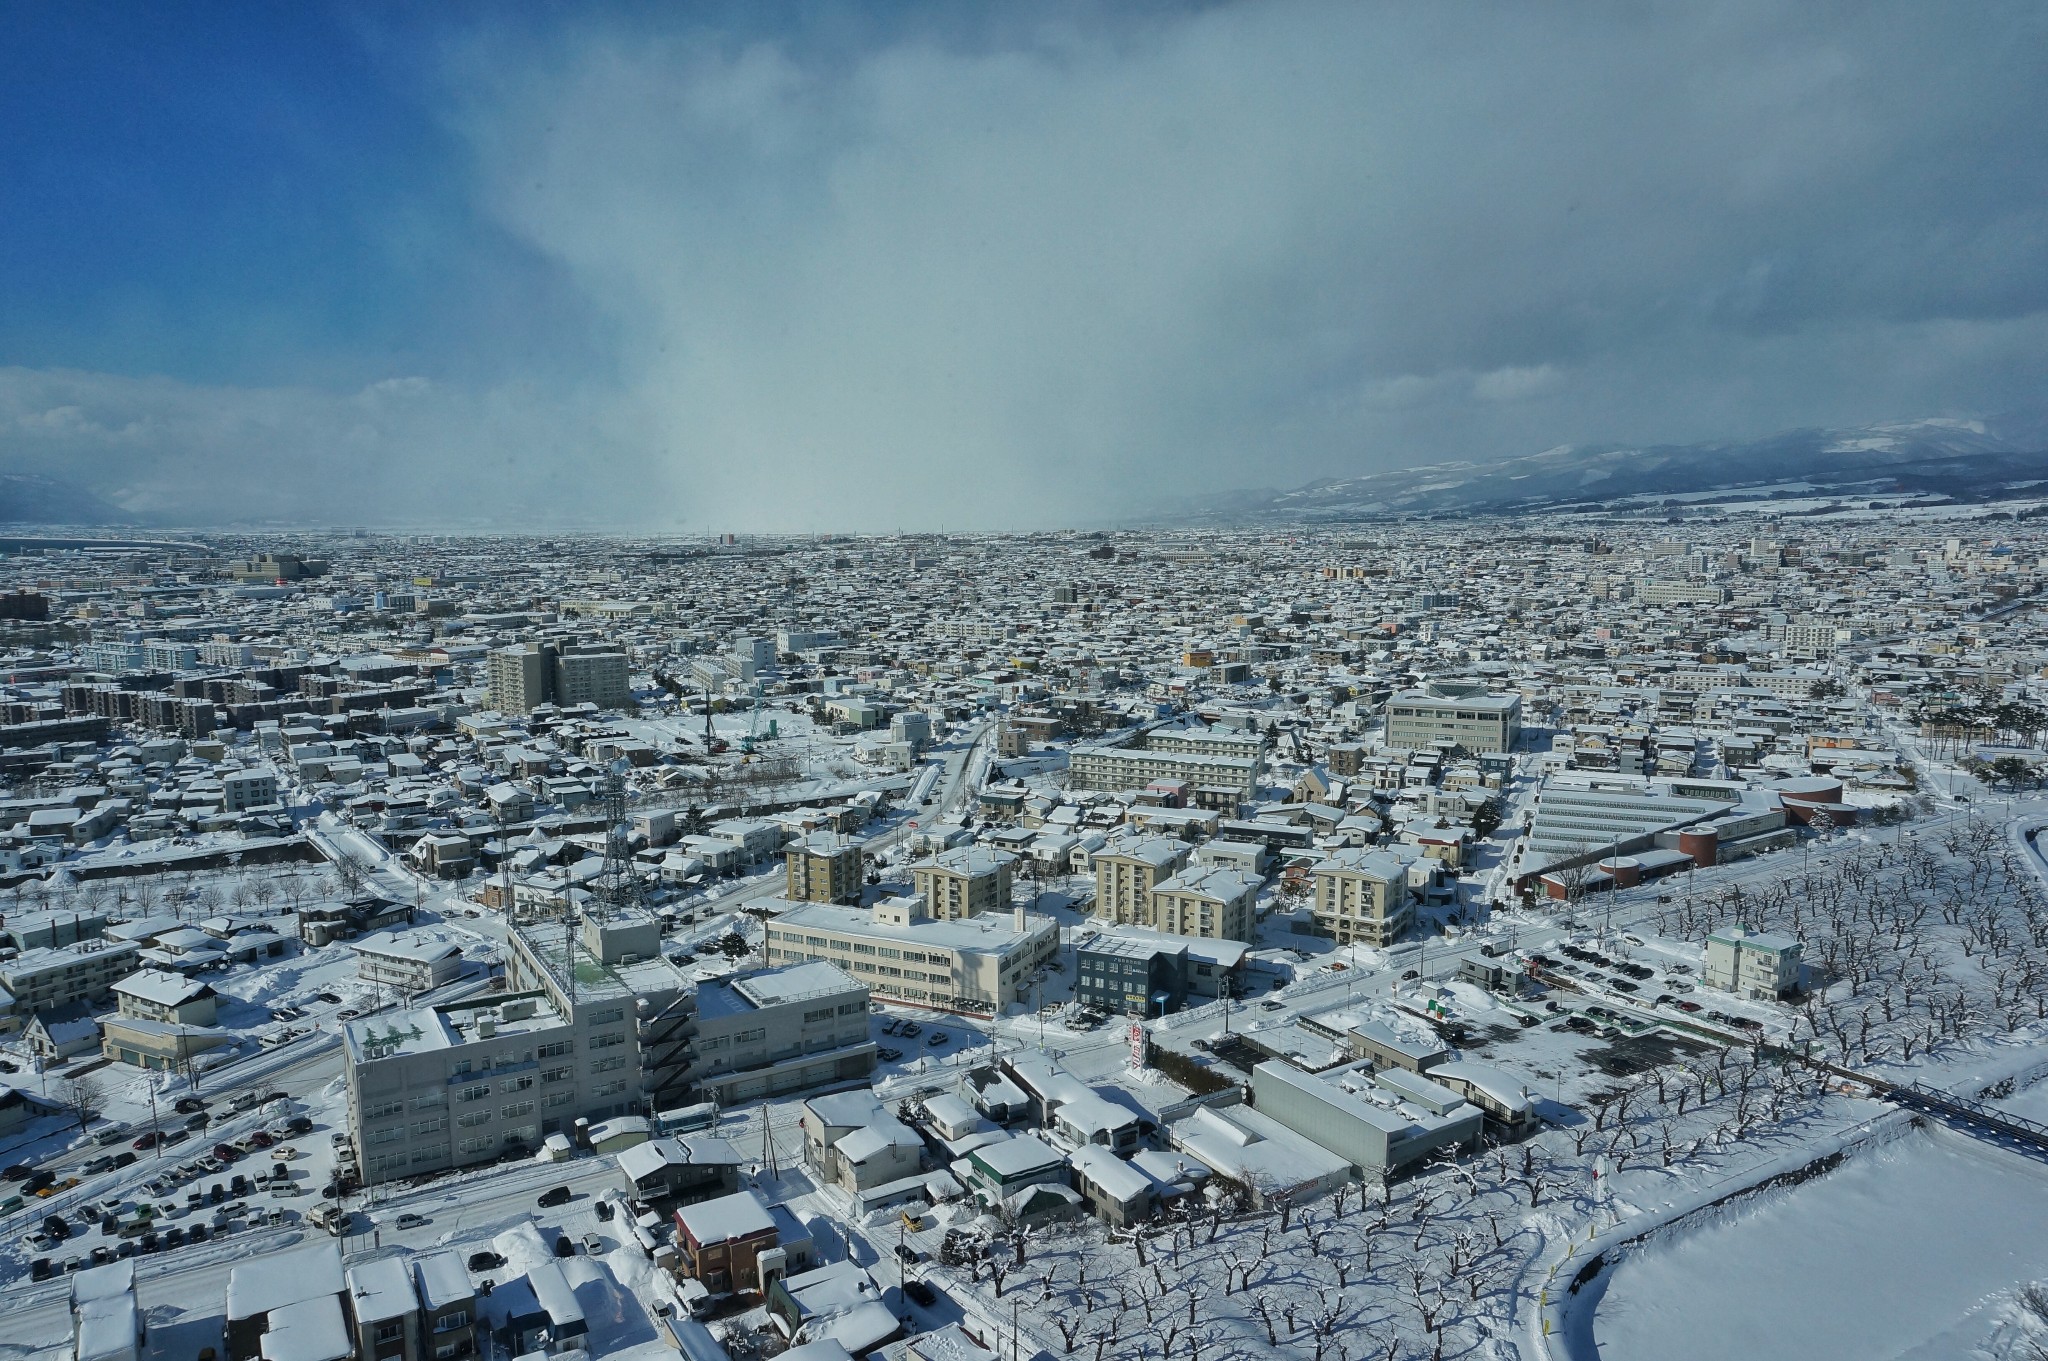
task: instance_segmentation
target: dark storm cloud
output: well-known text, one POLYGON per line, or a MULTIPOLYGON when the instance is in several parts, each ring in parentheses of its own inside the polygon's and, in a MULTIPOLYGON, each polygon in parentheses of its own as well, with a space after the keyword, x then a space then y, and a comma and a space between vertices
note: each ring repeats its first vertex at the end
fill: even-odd
MULTIPOLYGON (((999 33, 899 26, 866 43, 704 33, 633 18, 581 19, 544 39, 470 35, 453 45, 443 83, 449 127, 473 152, 477 211, 565 275, 615 336, 613 380, 562 405, 592 438, 565 438, 560 414, 523 445, 517 419, 467 441, 454 411, 492 398, 437 388, 376 436, 404 464, 465 478, 514 445, 533 469, 565 466, 624 521, 783 528, 1025 524, 1114 517, 1181 493, 1594 440, 1705 438, 1807 424, 1993 410, 2035 400, 2048 351, 2048 120, 2039 7, 1766 5, 1498 7, 1248 4, 1102 20, 1005 21, 999 33)), ((538 371, 519 400, 545 411, 553 378, 538 371)))

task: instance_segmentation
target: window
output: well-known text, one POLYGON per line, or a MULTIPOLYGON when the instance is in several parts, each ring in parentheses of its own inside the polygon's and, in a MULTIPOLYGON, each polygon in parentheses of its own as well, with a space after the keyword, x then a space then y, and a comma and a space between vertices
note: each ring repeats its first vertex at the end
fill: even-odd
POLYGON ((626 1042, 626 1035, 621 1031, 593 1036, 588 1044, 591 1049, 601 1049, 619 1046, 626 1042))
POLYGON ((432 1134, 440 1131, 444 1126, 444 1120, 439 1116, 412 1122, 411 1133, 416 1136, 432 1134))
POLYGON ((761 1042, 765 1037, 765 1028, 753 1028, 736 1032, 733 1038, 734 1045, 761 1042))
POLYGON ((625 1013, 623 1008, 609 1008, 602 1011, 593 1012, 589 1018, 589 1023, 594 1026, 599 1026, 616 1023, 624 1019, 625 1013))
POLYGON ((465 1139, 461 1145, 461 1152, 468 1154, 486 1151, 493 1147, 494 1141, 487 1137, 465 1139))
POLYGON ((547 1108, 557 1108, 571 1104, 575 1101, 575 1093, 571 1091, 564 1091, 547 1095, 543 1103, 547 1108))
POLYGON ((544 1071, 541 1075, 542 1082, 551 1084, 572 1079, 574 1075, 574 1070, 572 1066, 565 1065, 544 1071))
POLYGON ((534 1109, 534 1104, 531 1100, 505 1104, 500 1110, 501 1117, 508 1120, 520 1118, 532 1113, 534 1109))
POLYGON ((458 1125, 467 1128, 476 1128, 488 1123, 492 1119, 489 1111, 478 1111, 464 1114, 458 1118, 458 1125))
POLYGON ((627 1083, 622 1080, 596 1086, 591 1089, 591 1097, 596 1098, 613 1095, 626 1091, 627 1083))
POLYGON ((434 1331, 446 1331, 452 1329, 464 1327, 469 1323, 469 1316, 466 1310, 457 1310, 435 1319, 434 1331))
POLYGON ((445 1091, 438 1088, 423 1095, 414 1098, 412 1104, 415 1110, 441 1106, 445 1101, 445 1091))
POLYGON ((537 1058, 544 1059, 559 1057, 569 1054, 573 1048, 573 1043, 569 1041, 561 1041, 540 1046, 537 1052, 537 1058))
POLYGON ((404 1133, 404 1126, 392 1126, 379 1129, 371 1133, 368 1141, 372 1144, 383 1144, 393 1142, 402 1137, 404 1133))
POLYGON ((402 1112, 404 1103, 400 1101, 388 1101, 378 1103, 367 1108, 364 1114, 364 1119, 371 1120, 387 1118, 402 1112))
POLYGON ((590 1069, 593 1073, 615 1071, 624 1067, 627 1059, 623 1056, 615 1056, 594 1062, 590 1069))
POLYGON ((502 1085, 502 1090, 510 1092, 523 1091, 531 1088, 536 1080, 530 1075, 523 1075, 507 1082, 502 1085))
POLYGON ((808 1024, 830 1020, 836 1015, 835 1008, 827 1007, 819 1010, 806 1011, 804 1015, 804 1022, 808 1024))
POLYGON ((492 1090, 488 1084, 476 1084, 462 1089, 457 1095, 457 1101, 462 1102, 469 1102, 487 1098, 492 1090))
POLYGON ((380 1344, 399 1340, 403 1335, 403 1319, 376 1323, 374 1330, 374 1340, 380 1344))

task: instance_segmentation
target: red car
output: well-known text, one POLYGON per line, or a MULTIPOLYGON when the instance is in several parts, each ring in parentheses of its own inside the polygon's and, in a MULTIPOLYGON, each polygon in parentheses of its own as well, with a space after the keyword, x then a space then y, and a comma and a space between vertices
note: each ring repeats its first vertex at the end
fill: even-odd
POLYGON ((223 1163, 231 1163, 239 1159, 241 1155, 232 1145, 221 1143, 213 1146, 211 1150, 212 1156, 223 1163))
POLYGON ((132 1141, 131 1148, 138 1150, 147 1150, 155 1146, 159 1139, 159 1135, 153 1131, 146 1133, 132 1141))
POLYGON ((276 1140, 267 1131, 257 1130, 250 1135, 250 1141, 258 1148, 270 1148, 276 1140))

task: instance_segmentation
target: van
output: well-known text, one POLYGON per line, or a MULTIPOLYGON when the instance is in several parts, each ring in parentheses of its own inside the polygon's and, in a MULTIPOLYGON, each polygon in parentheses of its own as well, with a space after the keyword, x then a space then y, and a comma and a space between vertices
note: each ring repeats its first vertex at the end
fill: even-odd
POLYGON ((540 1208, 552 1208, 567 1204, 572 1198, 572 1192, 568 1186, 562 1185, 547 1190, 538 1197, 537 1203, 540 1208))

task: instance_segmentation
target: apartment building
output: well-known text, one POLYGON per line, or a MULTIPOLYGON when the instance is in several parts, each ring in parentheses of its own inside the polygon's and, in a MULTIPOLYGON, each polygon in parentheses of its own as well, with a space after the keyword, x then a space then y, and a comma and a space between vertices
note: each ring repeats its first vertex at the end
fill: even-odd
POLYGON ((1232 868, 1217 866, 1205 868, 1188 868, 1152 888, 1150 895, 1150 921, 1143 923, 1166 934, 1250 942, 1254 939, 1255 903, 1261 880, 1232 868))
POLYGON ((776 914, 767 924, 766 957, 771 964, 823 959, 836 964, 883 997, 906 1004, 974 1015, 994 1015, 1012 1003, 1026 1001, 1034 970, 1059 954, 1059 931, 1056 921, 1019 912, 981 914, 963 918, 932 917, 921 896, 885 898, 868 909, 811 904, 793 906, 776 914))
POLYGON ((828 833, 816 833, 785 848, 786 897, 793 901, 844 904, 858 903, 863 893, 864 854, 861 847, 828 833))
POLYGON ((814 961, 770 968, 700 987, 696 995, 696 1033, 691 1043, 698 1100, 733 1106, 797 1093, 827 1084, 865 1079, 876 1066, 876 1045, 871 1037, 869 989, 836 964, 814 961))
POLYGON ((277 803, 279 786, 275 773, 266 769, 245 768, 223 772, 221 776, 222 806, 225 812, 238 813, 251 808, 262 807, 277 803))
POLYGON ((1439 742, 1454 743, 1474 753, 1512 750, 1521 729, 1521 700, 1519 695, 1493 695, 1483 687, 1442 683, 1394 693, 1387 704, 1386 741, 1391 748, 1423 748, 1439 742))
POLYGON ((381 932, 350 943, 356 957, 359 978, 409 996, 431 991, 459 978, 467 967, 461 946, 441 931, 421 929, 381 932))
POLYGON ((110 995, 118 982, 137 971, 141 946, 131 942, 81 941, 71 945, 42 947, 21 952, 12 960, 0 962, 0 986, 13 998, 16 1010, 21 1014, 60 1007, 74 1001, 94 1001, 110 995))
POLYGON ((1344 944, 1357 943, 1380 947, 1396 941, 1413 921, 1414 909, 1408 886, 1408 867, 1400 858, 1386 851, 1361 848, 1341 848, 1313 866, 1314 895, 1312 915, 1318 929, 1344 944))
POLYGON ((1157 781, 1178 780, 1193 786, 1211 786, 1236 790, 1240 798, 1248 798, 1255 787, 1260 761, 1255 758, 1156 748, 1135 742, 1121 745, 1109 744, 1076 745, 1070 752, 1069 765, 1071 786, 1078 790, 1108 790, 1141 789, 1157 781))
POLYGON ((942 919, 957 919, 1010 908, 1015 856, 978 846, 965 846, 946 850, 910 867, 914 892, 923 899, 931 916, 942 919))
POLYGON ((1803 944, 1789 935, 1756 932, 1739 925, 1712 934, 1707 939, 1702 980, 1706 986, 1754 1000, 1775 1001, 1796 990, 1799 983, 1803 944))
POLYGON ((1152 890, 1176 876, 1186 866, 1192 849, 1187 844, 1165 837, 1146 837, 1109 844, 1093 855, 1096 883, 1096 898, 1091 915, 1120 924, 1153 926, 1152 890))
POLYGON ((545 703, 567 706, 588 703, 602 709, 631 709, 628 659, 623 652, 607 646, 549 641, 531 641, 493 650, 487 656, 487 670, 491 704, 503 714, 525 714, 545 703))

